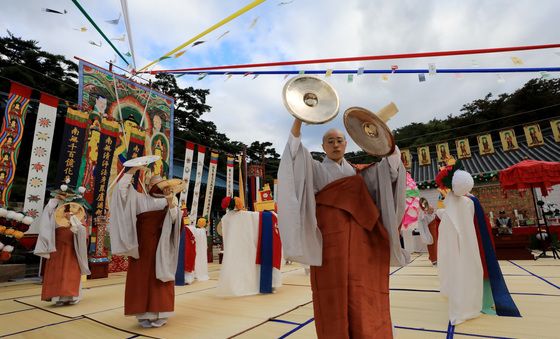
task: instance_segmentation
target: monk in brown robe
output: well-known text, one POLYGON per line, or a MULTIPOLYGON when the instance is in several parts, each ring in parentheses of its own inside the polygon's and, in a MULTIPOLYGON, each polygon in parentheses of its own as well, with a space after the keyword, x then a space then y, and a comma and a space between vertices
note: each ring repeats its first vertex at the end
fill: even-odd
POLYGON ((343 158, 347 143, 343 133, 332 128, 323 137, 323 148, 327 156, 322 162, 313 160, 310 154, 301 144, 300 137, 301 121, 296 119, 280 164, 279 172, 278 215, 281 234, 286 259, 311 265, 311 282, 317 338, 392 338, 392 329, 389 300, 389 264, 406 264, 410 258, 399 243, 398 227, 404 213, 406 177, 398 149, 388 158, 359 172, 343 158))
POLYGON ((75 304, 79 302, 81 295, 81 276, 90 274, 87 259, 87 246, 86 242, 87 234, 86 226, 71 213, 69 209, 65 210, 64 217, 68 220, 68 225, 62 225, 56 222, 55 211, 62 197, 57 197, 49 201, 44 210, 39 221, 40 225, 38 238, 34 253, 46 259, 44 266, 44 271, 41 300, 54 302, 58 306, 66 304, 75 304))
POLYGON ((174 225, 178 218, 178 210, 175 197, 167 190, 161 192, 156 184, 163 180, 158 175, 151 178, 148 187, 150 194, 138 193, 130 183, 138 167, 129 170, 118 182, 118 186, 113 192, 110 208, 111 213, 110 222, 111 249, 113 254, 130 256, 125 289, 125 315, 130 316, 135 315, 141 327, 161 327, 167 322, 167 318, 173 314, 174 308, 174 281, 178 258, 178 248, 180 233, 180 225, 174 225), (153 197, 157 194, 166 196, 166 198, 153 197))

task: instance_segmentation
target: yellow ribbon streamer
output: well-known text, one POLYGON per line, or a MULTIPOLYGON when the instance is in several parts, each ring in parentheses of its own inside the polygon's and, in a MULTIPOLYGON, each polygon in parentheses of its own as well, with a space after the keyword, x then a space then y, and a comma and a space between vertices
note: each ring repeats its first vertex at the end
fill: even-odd
POLYGON ((249 4, 225 18, 220 21, 179 46, 161 57, 153 61, 139 70, 142 71, 162 60, 168 57, 201 38, 211 32, 243 14, 261 4, 267 0, 256 0, 249 4))

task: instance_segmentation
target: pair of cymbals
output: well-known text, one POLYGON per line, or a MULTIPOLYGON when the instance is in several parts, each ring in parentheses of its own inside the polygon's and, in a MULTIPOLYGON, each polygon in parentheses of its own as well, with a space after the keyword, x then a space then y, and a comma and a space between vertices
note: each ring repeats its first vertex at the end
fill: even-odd
MULTIPOLYGON (((323 124, 335 118, 339 110, 339 99, 335 90, 325 81, 317 77, 305 75, 300 75, 291 79, 285 84, 283 92, 284 103, 289 112, 295 117, 309 124, 323 124)), ((376 114, 364 108, 358 107, 351 107, 344 112, 344 125, 351 138, 366 152, 375 156, 384 156, 392 154, 395 148, 394 138, 386 122, 399 111, 394 103, 390 103, 376 114)))

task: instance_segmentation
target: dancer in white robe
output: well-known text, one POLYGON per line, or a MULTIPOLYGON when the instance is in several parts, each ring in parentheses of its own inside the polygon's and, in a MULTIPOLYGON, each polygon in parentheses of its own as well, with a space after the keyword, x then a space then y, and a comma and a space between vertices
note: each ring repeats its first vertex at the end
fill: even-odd
POLYGON ((437 213, 442 222, 439 227, 438 250, 438 271, 440 283, 440 292, 448 298, 448 310, 449 320, 452 325, 456 325, 470 319, 478 317, 481 313, 482 307, 483 285, 483 269, 480 257, 474 221, 474 206, 472 200, 465 196, 472 189, 474 182, 470 174, 461 170, 456 170, 452 175, 451 191, 446 196, 444 201, 445 209, 438 209, 437 213))

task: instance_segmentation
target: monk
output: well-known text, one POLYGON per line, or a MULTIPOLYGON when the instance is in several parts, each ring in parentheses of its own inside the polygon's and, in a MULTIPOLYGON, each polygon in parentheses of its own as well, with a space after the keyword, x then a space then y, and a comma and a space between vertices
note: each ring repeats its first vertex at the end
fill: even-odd
POLYGON ((396 265, 405 265, 409 260, 409 256, 400 245, 398 228, 404 214, 406 174, 398 149, 389 157, 376 164, 358 172, 343 158, 347 142, 343 133, 335 129, 328 130, 323 139, 323 148, 327 156, 322 162, 312 159, 311 155, 301 144, 300 132, 302 121, 296 119, 281 160, 279 171, 278 218, 284 252, 286 259, 311 265, 311 282, 317 338, 392 338, 392 330, 389 301, 389 271, 390 261, 396 265))
POLYGON ((79 302, 81 295, 81 275, 89 275, 87 256, 87 246, 86 242, 87 234, 86 228, 78 218, 71 213, 69 208, 65 209, 64 216, 68 222, 68 227, 58 224, 55 218, 55 210, 63 199, 60 195, 49 201, 45 207, 40 219, 39 233, 34 254, 46 259, 44 271, 41 300, 52 301, 55 305, 60 306, 67 304, 75 304, 79 302))
POLYGON ((427 249, 429 254, 429 259, 433 266, 437 266, 437 253, 438 231, 440 220, 437 216, 433 207, 429 205, 428 201, 427 201, 423 196, 420 200, 420 204, 422 207, 425 203, 425 211, 423 208, 419 209, 418 220, 418 226, 423 243, 427 245, 427 249))
POLYGON ((179 219, 179 212, 175 198, 167 188, 162 193, 157 184, 163 180, 160 176, 152 176, 147 187, 149 194, 138 193, 131 183, 133 176, 141 167, 136 167, 131 169, 119 180, 117 188, 113 191, 110 206, 111 217, 109 225, 110 229, 111 249, 113 254, 126 255, 130 257, 125 289, 125 316, 136 316, 140 326, 145 328, 163 326, 174 312, 174 281, 178 258, 178 250, 180 234, 180 224, 174 225, 179 219), (157 194, 166 196, 166 198, 156 198, 157 194))

